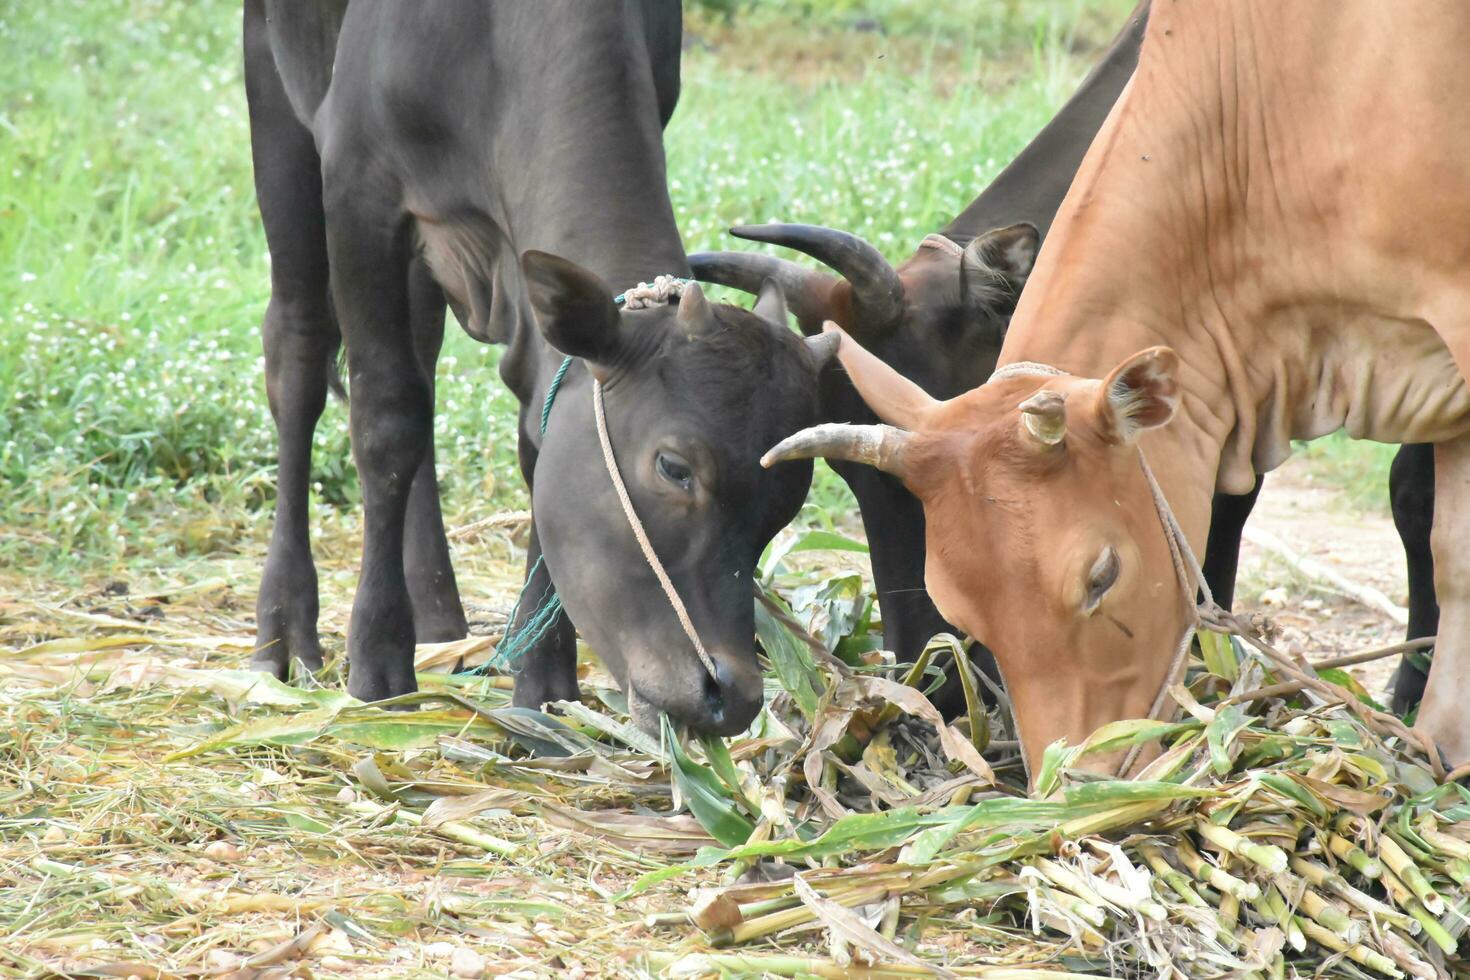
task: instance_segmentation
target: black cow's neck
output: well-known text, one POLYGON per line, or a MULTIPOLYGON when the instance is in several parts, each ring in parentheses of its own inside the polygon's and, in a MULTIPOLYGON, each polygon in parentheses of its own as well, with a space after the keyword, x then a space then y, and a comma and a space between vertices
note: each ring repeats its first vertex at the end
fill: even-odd
POLYGON ((1093 139, 1134 71, 1147 20, 1149 0, 1142 0, 1103 58, 1086 77, 1075 94, 1029 144, 975 200, 940 232, 962 246, 988 230, 1023 221, 1036 225, 1044 237, 1093 139))
MULTIPOLYGON (((598 274, 615 294, 660 274, 691 275, 668 193, 661 127, 677 88, 670 94, 665 61, 679 56, 676 36, 671 51, 657 49, 665 41, 656 25, 627 24, 625 31, 609 32, 606 24, 566 24, 566 31, 596 31, 604 53, 595 59, 544 57, 521 83, 539 87, 539 99, 509 101, 501 118, 502 131, 515 136, 499 141, 493 157, 502 181, 503 224, 512 247, 499 261, 514 262, 529 248, 555 253, 598 274)), ((538 408, 561 358, 541 337, 525 299, 507 309, 509 346, 500 374, 524 404, 538 408)))

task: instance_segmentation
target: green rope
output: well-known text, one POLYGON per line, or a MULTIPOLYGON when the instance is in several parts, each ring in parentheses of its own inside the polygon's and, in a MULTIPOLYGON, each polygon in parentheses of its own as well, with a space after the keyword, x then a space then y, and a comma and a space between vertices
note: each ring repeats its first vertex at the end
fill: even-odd
MULTIPOLYGON (((482 675, 496 668, 513 669, 530 649, 538 643, 556 620, 562 610, 562 603, 553 583, 549 582, 538 602, 537 611, 518 628, 513 628, 519 611, 533 580, 544 564, 544 556, 539 556, 528 573, 525 582, 507 620, 507 631, 489 661, 469 672, 482 675)), ((540 417, 540 433, 545 435, 554 401, 573 361, 572 356, 567 356, 556 371, 546 393, 540 417)))
MULTIPOLYGON (((514 625, 531 583, 544 566, 544 556, 539 556, 528 573, 525 582, 507 621, 507 631, 490 660, 468 673, 483 675, 496 668, 516 670, 519 662, 529 650, 539 642, 562 612, 562 602, 555 590, 555 583, 549 581, 538 602, 538 609, 517 630, 514 625)), ((540 433, 545 435, 554 401, 573 361, 573 356, 567 356, 556 371, 546 393, 540 417, 540 433)), ((622 293, 613 298, 616 306, 623 307, 628 293, 622 293)), ((675 278, 674 282, 681 286, 687 284, 689 280, 675 278)))
POLYGON ((545 397, 540 418, 540 433, 544 436, 546 432, 550 415, 555 398, 573 361, 573 357, 567 356, 560 365, 552 380, 545 397))

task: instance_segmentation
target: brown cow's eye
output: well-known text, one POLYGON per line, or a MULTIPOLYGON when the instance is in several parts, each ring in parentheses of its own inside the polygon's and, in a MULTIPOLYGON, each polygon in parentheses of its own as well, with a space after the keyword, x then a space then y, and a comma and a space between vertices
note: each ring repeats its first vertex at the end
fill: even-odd
POLYGON ((1121 565, 1118 554, 1111 546, 1106 546, 1094 563, 1088 575, 1086 597, 1084 602, 1083 611, 1089 613, 1096 609, 1105 595, 1117 581, 1121 565))
POLYGON ((667 481, 687 491, 691 488, 693 475, 691 466, 684 459, 672 453, 660 452, 656 458, 656 468, 660 476, 667 481))

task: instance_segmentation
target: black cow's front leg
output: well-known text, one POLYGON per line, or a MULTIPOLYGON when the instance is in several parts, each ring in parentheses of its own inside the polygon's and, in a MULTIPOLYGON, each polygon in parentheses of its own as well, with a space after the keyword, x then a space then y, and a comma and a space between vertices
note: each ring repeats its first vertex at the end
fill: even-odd
POLYGON ((351 173, 352 160, 346 161, 347 174, 337 176, 329 159, 324 178, 334 296, 347 349, 350 374, 350 427, 364 504, 364 535, 361 570, 348 630, 349 693, 368 702, 416 690, 413 660, 415 637, 413 612, 404 570, 404 530, 408 498, 432 429, 432 403, 429 385, 420 366, 410 328, 408 288, 409 238, 405 222, 394 206, 378 201, 379 183, 351 173))
POLYGON ((335 347, 335 333, 324 313, 285 299, 277 288, 270 302, 263 328, 268 396, 278 435, 277 501, 274 525, 257 598, 257 648, 250 665, 286 681, 293 663, 313 672, 324 666, 316 625, 319 610, 318 583, 309 541, 309 489, 312 437, 326 398, 328 363, 335 347))
MULTIPOLYGON (((1434 562, 1431 544, 1434 508, 1434 452, 1431 444, 1403 445, 1391 464, 1389 485, 1393 518, 1406 552, 1408 580, 1408 610, 1407 639, 1432 636, 1438 632, 1440 613, 1434 582, 1434 562)), ((1405 715, 1422 700, 1428 676, 1406 655, 1401 661, 1392 683, 1391 709, 1396 713, 1405 715)))
MULTIPOLYGON (((574 626, 564 611, 559 611, 544 633, 527 649, 521 652, 519 662, 505 665, 516 672, 512 703, 518 706, 537 708, 550 701, 576 700, 579 696, 576 668, 576 638, 574 626)), ((508 624, 507 637, 520 636, 530 621, 537 617, 544 603, 554 593, 551 577, 541 557, 540 543, 533 523, 527 558, 528 574, 514 621, 508 624)))
MULTIPOLYGON (((423 458, 413 479, 407 506, 404 548, 404 568, 412 604, 416 638, 419 643, 445 642, 466 637, 467 624, 457 586, 444 528, 435 463, 433 435, 431 427, 423 458)), ((410 272, 410 311, 414 341, 420 367, 429 386, 431 407, 433 403, 435 370, 443 339, 446 303, 442 290, 432 277, 422 258, 414 260, 410 272)))
POLYGON ((1229 611, 1232 607, 1237 575, 1243 528, 1258 499, 1265 478, 1258 475, 1254 488, 1246 495, 1215 494, 1212 503, 1212 515, 1205 556, 1202 565, 1202 572, 1217 604, 1229 611))
POLYGON ((256 1, 244 7, 245 70, 257 195, 271 257, 271 296, 262 326, 267 394, 278 437, 277 499, 274 525, 257 599, 257 648, 250 664, 285 681, 294 663, 314 672, 323 665, 317 630, 318 584, 309 541, 309 493, 312 437, 326 400, 329 368, 339 342, 328 299, 329 280, 318 156, 311 133, 297 121, 278 74, 267 42, 264 10, 256 1))

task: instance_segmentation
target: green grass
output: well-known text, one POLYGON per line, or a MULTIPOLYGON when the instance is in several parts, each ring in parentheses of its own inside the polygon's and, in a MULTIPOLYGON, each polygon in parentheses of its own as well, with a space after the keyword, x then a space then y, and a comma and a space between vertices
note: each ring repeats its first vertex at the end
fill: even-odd
POLYGON ((1391 463, 1399 447, 1395 445, 1352 440, 1343 431, 1300 447, 1313 480, 1342 491, 1344 502, 1356 510, 1389 513, 1388 474, 1391 463))
MULTIPOLYGON (((227 549, 265 535, 273 492, 274 432, 265 403, 258 325, 268 296, 268 259, 254 199, 238 43, 239 5, 225 0, 180 4, 151 0, 69 0, 5 6, 0 17, 0 315, 0 565, 47 575, 89 573, 227 549)), ((683 99, 667 135, 671 192, 689 250, 731 246, 724 229, 736 222, 776 219, 817 222, 857 230, 896 259, 968 202, 1031 137, 1072 89, 1132 3, 960 2, 763 0, 739 5, 733 21, 702 12, 691 17, 683 99)), ((451 328, 440 370, 435 430, 448 511, 456 520, 525 504, 514 455, 514 403, 492 370, 499 354, 451 328)), ((317 431, 315 469, 319 521, 350 533, 357 522, 357 490, 342 406, 331 406, 317 431)), ((849 520, 856 510, 840 481, 822 469, 803 520, 824 524, 849 520)))

